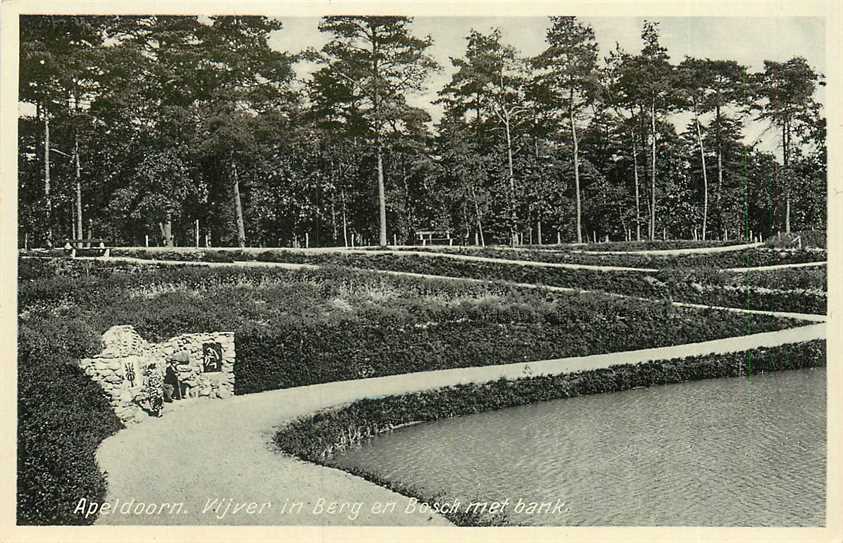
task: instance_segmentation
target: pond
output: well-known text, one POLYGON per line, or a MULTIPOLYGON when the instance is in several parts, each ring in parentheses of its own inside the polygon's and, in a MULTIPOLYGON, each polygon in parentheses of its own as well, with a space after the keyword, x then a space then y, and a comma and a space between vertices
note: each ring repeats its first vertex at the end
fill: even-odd
POLYGON ((337 467, 361 467, 388 480, 399 481, 424 490, 429 495, 444 495, 462 500, 511 500, 507 509, 511 523, 522 525, 650 526, 821 526, 825 525, 826 429, 826 371, 817 369, 777 372, 745 378, 716 379, 546 402, 408 427, 376 438, 333 458, 337 467), (524 503, 566 503, 554 512, 513 511, 518 499, 524 503))

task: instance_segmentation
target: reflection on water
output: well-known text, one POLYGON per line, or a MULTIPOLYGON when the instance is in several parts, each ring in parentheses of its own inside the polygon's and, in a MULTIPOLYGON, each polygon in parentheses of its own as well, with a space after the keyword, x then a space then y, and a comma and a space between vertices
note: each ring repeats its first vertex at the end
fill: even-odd
POLYGON ((338 467, 359 466, 384 477, 452 497, 533 502, 566 502, 567 513, 520 515, 508 510, 513 523, 533 525, 732 526, 821 526, 825 524, 825 369, 778 372, 746 378, 709 380, 555 401, 412 426, 377 438, 335 459, 338 467))

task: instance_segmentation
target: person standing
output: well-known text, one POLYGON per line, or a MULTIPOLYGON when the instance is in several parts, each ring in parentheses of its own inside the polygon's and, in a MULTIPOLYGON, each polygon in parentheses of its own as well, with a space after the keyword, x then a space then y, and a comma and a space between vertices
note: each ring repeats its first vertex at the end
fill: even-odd
POLYGON ((171 402, 175 399, 182 400, 182 393, 178 376, 178 371, 176 367, 176 361, 172 359, 168 359, 164 377, 164 401, 171 402))
POLYGON ((156 364, 152 363, 147 368, 144 390, 149 407, 149 411, 152 416, 161 417, 163 408, 164 385, 161 373, 156 364))

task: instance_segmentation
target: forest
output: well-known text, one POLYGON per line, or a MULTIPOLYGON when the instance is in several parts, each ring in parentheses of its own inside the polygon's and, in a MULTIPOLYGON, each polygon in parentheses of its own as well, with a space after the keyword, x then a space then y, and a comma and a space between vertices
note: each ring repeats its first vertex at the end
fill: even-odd
POLYGON ((450 80, 440 89, 429 89, 432 74, 444 69, 431 54, 433 38, 416 34, 411 17, 327 16, 317 23, 326 45, 293 52, 272 49, 269 37, 284 28, 281 19, 252 16, 22 16, 20 22, 19 135, 19 247, 59 247, 66 239, 101 238, 111 245, 280 247, 413 244, 419 231, 447 232, 457 244, 546 244, 610 240, 694 239, 699 240, 747 239, 784 232, 826 229, 826 119, 816 91, 826 80, 804 57, 765 62, 757 72, 731 59, 673 58, 661 41, 658 20, 643 21, 639 52, 616 46, 602 59, 593 27, 576 17, 550 17, 543 52, 529 57, 505 41, 500 28, 472 30, 450 60, 450 80), (761 122, 778 141, 775 153, 746 138, 748 124, 761 122), (425 90, 435 90, 439 119, 408 98, 425 90), (299 75, 299 65, 313 66, 306 76, 299 75))

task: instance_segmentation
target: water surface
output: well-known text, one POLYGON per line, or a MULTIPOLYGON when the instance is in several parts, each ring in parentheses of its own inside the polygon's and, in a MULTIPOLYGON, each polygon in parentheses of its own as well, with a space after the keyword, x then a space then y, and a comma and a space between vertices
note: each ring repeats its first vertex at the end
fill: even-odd
POLYGON ((730 526, 821 526, 825 524, 825 369, 774 372, 747 378, 716 379, 553 401, 418 425, 380 436, 334 459, 338 467, 362 467, 387 479, 417 486, 432 494, 442 493, 466 502, 474 498, 510 501, 509 517, 514 524, 535 525, 730 526), (511 509, 520 498, 524 503, 565 501, 565 512, 538 514, 514 513, 511 509))

